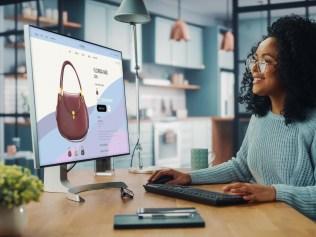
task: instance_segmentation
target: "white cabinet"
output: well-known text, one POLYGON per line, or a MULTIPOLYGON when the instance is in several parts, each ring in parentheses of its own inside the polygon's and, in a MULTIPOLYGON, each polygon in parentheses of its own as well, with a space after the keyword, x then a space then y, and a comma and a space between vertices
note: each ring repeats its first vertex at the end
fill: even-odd
POLYGON ((233 56, 234 58, 233 52, 231 51, 228 52, 223 50, 219 50, 219 67, 222 68, 229 69, 233 70, 234 68, 234 61, 233 56))
POLYGON ((228 69, 233 70, 234 68, 234 55, 233 51, 226 51, 221 49, 221 46, 224 35, 222 33, 218 33, 218 50, 219 48, 218 55, 218 67, 222 69, 228 69))
POLYGON ((210 151, 212 150, 211 137, 211 118, 198 118, 196 119, 189 119, 184 121, 178 122, 180 123, 181 143, 181 167, 190 167, 191 151, 192 148, 206 148, 210 151))
POLYGON ((122 51, 123 58, 128 60, 132 58, 132 39, 131 28, 129 24, 124 23, 114 20, 114 16, 117 9, 117 7, 94 1, 90 0, 86 2, 85 13, 85 40, 118 50, 122 51))
MULTIPOLYGON (((155 18, 155 62, 159 64, 173 65, 172 64, 172 46, 171 42, 169 38, 171 29, 173 22, 170 20, 162 18, 155 18)), ((147 42, 152 45, 153 42, 147 42)))
POLYGON ((124 59, 131 59, 131 26, 128 24, 116 21, 114 18, 115 14, 117 10, 117 7, 107 6, 106 7, 107 12, 108 32, 108 47, 115 49, 118 49, 122 51, 122 55, 124 59))
MULTIPOLYGON (((141 122, 141 136, 140 134, 141 140, 141 144, 142 148, 141 155, 143 162, 144 167, 148 166, 152 166, 154 161, 153 160, 153 124, 150 122, 141 122)), ((134 121, 130 121, 128 127, 129 131, 130 155, 124 156, 114 157, 113 159, 115 168, 127 168, 130 166, 131 156, 134 148, 137 141, 137 123, 134 121)), ((138 161, 138 155, 136 151, 135 150, 133 161, 133 165, 134 167, 138 167, 139 162, 138 161)))
POLYGON ((172 65, 182 67, 189 67, 192 65, 188 64, 187 63, 187 47, 188 43, 184 41, 179 41, 181 42, 171 40, 172 58, 172 65))
POLYGON ((234 100, 235 102, 234 93, 234 80, 235 82, 234 74, 233 72, 229 72, 221 71, 220 74, 220 116, 223 117, 233 117, 234 115, 234 100))
POLYGON ((181 135, 179 131, 179 122, 175 121, 170 122, 156 122, 154 125, 154 162, 156 166, 160 167, 164 167, 179 168, 181 164, 181 135))
POLYGON ((205 148, 210 149, 211 147, 211 119, 209 118, 205 119, 197 119, 192 121, 192 127, 193 125, 192 131, 192 135, 193 141, 192 148, 205 148))
POLYGON ((193 68, 203 68, 205 67, 203 63, 203 29, 195 26, 188 26, 189 28, 190 35, 190 39, 187 43, 187 65, 193 68))
POLYGON ((85 36, 85 40, 98 44, 103 45, 107 45, 107 31, 108 33, 107 24, 107 19, 106 10, 104 4, 93 1, 88 1, 86 2, 85 13, 85 30, 84 34, 85 36))
MULTIPOLYGON (((203 59, 203 29, 199 27, 188 25, 190 33, 190 40, 186 42, 184 41, 176 41, 170 40, 170 35, 171 29, 175 21, 159 17, 156 17, 153 22, 154 23, 144 25, 144 27, 154 27, 154 38, 155 42, 154 47, 154 62, 159 64, 170 65, 179 67, 190 68, 195 68, 199 69, 204 68, 203 59)), ((149 50, 152 46, 152 42, 146 42, 147 36, 145 33, 144 38, 144 44, 148 44, 149 50)))
POLYGON ((181 166, 184 167, 190 167, 191 148, 193 147, 193 143, 192 130, 193 127, 191 122, 189 121, 181 121, 180 124, 181 143, 181 150, 180 154, 181 160, 181 166))
MULTIPOLYGON (((164 162, 166 166, 171 167, 190 167, 191 149, 194 148, 206 148, 210 151, 212 150, 211 137, 211 118, 190 118, 185 120, 169 123, 165 123, 165 128, 176 128, 177 139, 179 137, 179 152, 177 149, 177 154, 180 158, 180 165, 178 159, 172 164, 166 165, 166 162, 164 162)), ((154 150, 154 146, 157 141, 154 141, 154 123, 147 121, 149 122, 141 122, 141 144, 143 149, 141 153, 143 161, 143 166, 150 166, 155 163, 154 158, 157 154, 155 154, 154 150)), ((130 153, 132 154, 135 145, 137 140, 137 122, 129 122, 130 153)), ((116 168, 129 168, 131 155, 128 156, 122 156, 113 158, 115 163, 114 164, 116 168)), ((135 151, 134 158, 133 166, 138 166, 138 158, 135 151)))

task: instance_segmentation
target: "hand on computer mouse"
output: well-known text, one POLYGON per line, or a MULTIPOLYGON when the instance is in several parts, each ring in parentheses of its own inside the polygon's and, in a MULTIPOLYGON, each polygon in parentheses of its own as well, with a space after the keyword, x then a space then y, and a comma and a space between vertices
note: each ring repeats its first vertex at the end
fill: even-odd
POLYGON ((148 183, 159 184, 165 184, 172 180, 173 180, 173 176, 167 175, 163 175, 154 180, 148 183))
POLYGON ((191 183, 191 176, 188 174, 184 173, 171 169, 163 169, 165 170, 160 170, 155 172, 149 179, 148 181, 149 183, 153 183, 162 176, 171 176, 172 178, 173 179, 165 183, 170 184, 187 185, 191 183))

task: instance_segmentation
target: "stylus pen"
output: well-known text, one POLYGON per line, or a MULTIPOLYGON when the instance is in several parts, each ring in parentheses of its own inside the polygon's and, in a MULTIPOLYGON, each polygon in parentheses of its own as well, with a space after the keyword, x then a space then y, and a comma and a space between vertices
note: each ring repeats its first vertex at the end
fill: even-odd
POLYGON ((169 213, 195 213, 197 212, 195 208, 138 208, 137 213, 138 214, 143 214, 147 213, 151 214, 162 213, 164 214, 169 213))
POLYGON ((156 214, 143 213, 139 213, 138 216, 140 218, 161 218, 178 217, 191 217, 195 214, 189 213, 166 213, 164 214, 160 213, 158 214, 154 213, 156 214))

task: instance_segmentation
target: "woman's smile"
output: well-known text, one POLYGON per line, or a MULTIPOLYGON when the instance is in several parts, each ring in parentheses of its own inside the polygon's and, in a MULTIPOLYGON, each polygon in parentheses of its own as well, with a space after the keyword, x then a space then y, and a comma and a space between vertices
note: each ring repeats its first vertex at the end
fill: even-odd
POLYGON ((259 83, 263 81, 264 79, 261 77, 256 77, 258 78, 254 78, 253 83, 254 85, 259 83))

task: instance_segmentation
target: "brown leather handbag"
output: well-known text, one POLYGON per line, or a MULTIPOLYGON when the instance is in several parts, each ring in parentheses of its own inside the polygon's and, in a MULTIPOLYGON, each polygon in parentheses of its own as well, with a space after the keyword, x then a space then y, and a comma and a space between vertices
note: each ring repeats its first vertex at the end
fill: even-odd
POLYGON ((89 125, 89 120, 88 111, 85 102, 79 77, 73 64, 69 61, 65 61, 62 66, 60 77, 60 91, 58 95, 58 98, 56 110, 56 118, 59 131, 62 136, 67 139, 73 141, 80 141, 84 139, 88 131, 89 125), (72 67, 77 77, 80 88, 80 93, 71 93, 63 91, 63 84, 64 70, 67 65, 72 67))

